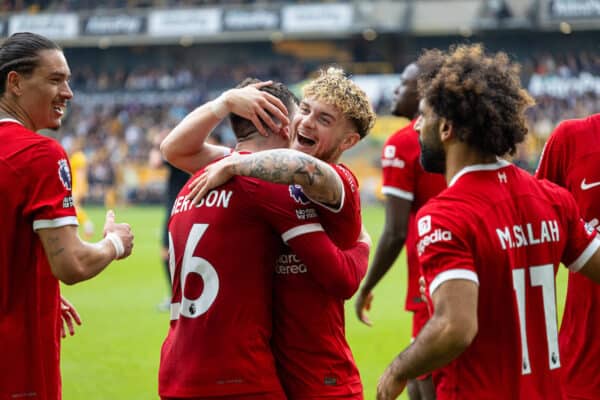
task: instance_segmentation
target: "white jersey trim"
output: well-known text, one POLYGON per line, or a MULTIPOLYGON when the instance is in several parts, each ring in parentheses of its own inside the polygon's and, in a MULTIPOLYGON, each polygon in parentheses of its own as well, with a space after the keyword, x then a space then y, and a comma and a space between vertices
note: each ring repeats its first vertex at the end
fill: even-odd
POLYGON ((587 262, 600 247, 600 239, 597 234, 594 238, 586 248, 576 260, 568 266, 568 269, 573 272, 579 272, 587 262))
POLYGON ((33 223, 33 230, 36 231, 40 229, 55 228, 65 226, 72 226, 70 225, 78 226, 77 218, 74 216, 65 216, 67 217, 62 217, 50 220, 51 219, 41 220, 35 220, 33 223))
POLYGON ((334 213, 338 213, 343 209, 345 198, 345 186, 343 181, 337 170, 334 169, 337 179, 338 184, 341 185, 341 197, 339 207, 335 208, 323 203, 316 201, 309 196, 304 192, 304 193, 309 200, 315 204, 316 204, 334 213))
POLYGON ((283 233, 281 236, 286 245, 288 241, 296 237, 306 234, 315 232, 324 231, 323 226, 319 223, 312 223, 298 226, 291 229, 283 233))
POLYGON ((478 285, 479 285, 478 275, 474 271, 466 269, 450 269, 452 270, 447 270, 440 273, 435 277, 429 286, 429 292, 431 297, 435 290, 443 283, 450 280, 461 279, 472 281, 478 285))
POLYGON ((0 123, 7 122, 12 122, 17 123, 21 125, 23 125, 23 123, 22 122, 17 120, 13 118, 2 118, 1 120, 0 118, 0 123))
POLYGON ((407 200, 412 202, 414 199, 414 194, 410 192, 399 189, 394 187, 388 186, 383 186, 382 189, 382 194, 387 195, 389 195, 407 200))
POLYGON ((478 171, 491 171, 499 169, 511 165, 511 163, 503 159, 498 158, 496 163, 480 164, 472 165, 465 167, 455 174, 451 181, 449 182, 448 187, 452 186, 459 178, 468 173, 478 171))

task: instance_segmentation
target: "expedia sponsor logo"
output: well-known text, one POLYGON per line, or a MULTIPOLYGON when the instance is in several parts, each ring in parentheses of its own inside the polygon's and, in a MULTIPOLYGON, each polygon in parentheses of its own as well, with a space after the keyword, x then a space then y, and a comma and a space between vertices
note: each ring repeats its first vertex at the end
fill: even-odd
POLYGON ((450 231, 445 231, 438 228, 428 235, 426 235, 418 242, 417 247, 418 253, 420 257, 423 254, 426 248, 431 244, 442 241, 448 241, 452 240, 452 235, 450 231))
POLYGON ((385 146, 383 153, 384 153, 384 158, 389 159, 393 159, 395 156, 396 151, 396 147, 392 145, 387 145, 389 146, 385 146))
POLYGON ((418 222, 418 232, 419 236, 422 236, 428 233, 431 229, 431 218, 430 214, 425 216, 421 217, 418 222))
POLYGON ((284 254, 280 255, 277 261, 276 269, 275 273, 282 275, 291 275, 304 274, 308 272, 307 266, 300 260, 296 254, 291 253, 289 254, 284 254))
POLYGON ((407 165, 406 164, 404 160, 398 158, 394 158, 392 159, 383 159, 382 162, 382 167, 384 168, 388 167, 403 168, 407 165))

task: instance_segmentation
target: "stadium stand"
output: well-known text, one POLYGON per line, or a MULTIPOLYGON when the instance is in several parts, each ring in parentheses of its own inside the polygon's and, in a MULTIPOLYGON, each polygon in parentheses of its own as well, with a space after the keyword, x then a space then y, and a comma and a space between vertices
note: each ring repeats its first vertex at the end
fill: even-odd
MULTIPOLYGON (((67 149, 75 137, 84 137, 91 187, 89 200, 100 201, 103 184, 95 184, 111 164, 119 201, 159 201, 162 177, 146 171, 144 167, 154 133, 172 125, 193 108, 248 76, 283 81, 299 93, 301 84, 321 67, 332 64, 340 65, 358 79, 365 75, 379 87, 369 93, 380 118, 372 136, 355 153, 358 174, 367 182, 378 181, 377 153, 386 136, 403 123, 388 115, 395 74, 425 48, 446 48, 453 43, 481 41, 492 51, 503 50, 522 63, 522 80, 536 98, 538 104, 528 114, 531 136, 516 155, 516 162, 530 170, 534 168, 546 138, 560 120, 588 115, 600 109, 597 89, 600 72, 600 56, 594 47, 595 31, 576 28, 579 20, 571 20, 568 35, 552 10, 570 11, 562 0, 544 1, 453 0, 462 7, 474 7, 476 17, 469 28, 458 26, 433 32, 420 31, 411 19, 427 10, 444 10, 444 2, 433 0, 399 2, 379 1, 374 2, 302 1, 237 1, 115 0, 103 2, 65 0, 61 1, 5 1, 0 3, 0 9, 4 14, 4 35, 9 35, 11 18, 60 15, 66 11, 79 18, 77 34, 62 41, 73 72, 71 82, 75 95, 63 128, 54 134, 67 149), (182 9, 202 12, 216 9, 222 12, 218 34, 151 33, 151 19, 182 9), (350 9, 355 19, 338 27, 318 26, 296 34, 286 16, 302 6, 326 8, 339 20, 350 9), (107 30, 105 25, 90 33, 87 23, 95 15, 132 17, 142 20, 130 33, 107 30), (238 29, 229 21, 250 21, 255 25, 245 25, 238 29), (528 20, 528 29, 517 23, 528 20)), ((223 124, 214 137, 227 143, 233 139, 229 127, 223 124)), ((365 191, 377 190, 377 184, 368 183, 365 191)), ((375 198, 377 193, 366 193, 366 197, 375 198)), ((456 19, 455 24, 464 24, 464 20, 456 19)))

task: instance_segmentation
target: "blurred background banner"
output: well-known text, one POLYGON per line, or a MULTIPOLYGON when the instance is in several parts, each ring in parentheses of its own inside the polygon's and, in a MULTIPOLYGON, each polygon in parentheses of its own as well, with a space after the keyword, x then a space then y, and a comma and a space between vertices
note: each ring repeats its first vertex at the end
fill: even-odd
MULTIPOLYGON (((82 142, 82 150, 88 161, 85 168, 91 186, 85 201, 101 203, 108 189, 120 204, 159 202, 164 192, 164 171, 148 168, 148 155, 158 134, 172 127, 194 108, 249 76, 283 81, 300 96, 303 84, 321 69, 331 65, 342 66, 367 93, 379 118, 371 134, 343 160, 358 172, 365 201, 378 201, 380 174, 379 155, 384 139, 407 122, 390 116, 389 105, 401 70, 427 48, 447 49, 452 43, 483 42, 489 51, 503 50, 522 64, 521 79, 538 103, 527 115, 531 135, 518 151, 514 161, 530 171, 534 169, 546 138, 560 120, 585 116, 599 111, 600 77, 600 0, 450 0, 362 1, 144 0, 114 0, 106 2, 64 0, 32 1, 19 0, 0 3, 0 35, 4 37, 18 31, 34 31, 55 39, 64 47, 73 75, 71 82, 75 95, 60 131, 47 133, 57 138, 70 152, 75 142, 82 142)), ((233 135, 227 123, 222 123, 211 137, 216 142, 233 145, 233 135)))

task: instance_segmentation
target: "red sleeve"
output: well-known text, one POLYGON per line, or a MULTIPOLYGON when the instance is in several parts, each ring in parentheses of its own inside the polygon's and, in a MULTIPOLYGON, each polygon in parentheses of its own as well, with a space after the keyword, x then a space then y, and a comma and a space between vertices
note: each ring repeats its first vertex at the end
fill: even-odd
POLYGON ((432 204, 428 203, 417 213, 417 223, 418 235, 417 250, 422 273, 426 280, 430 296, 443 282, 454 279, 466 279, 478 283, 478 276, 473 257, 473 253, 465 234, 458 226, 446 218, 444 212, 437 212, 432 204))
POLYGON ((350 298, 356 291, 367 270, 369 247, 363 243, 356 244, 345 251, 340 250, 323 230, 313 204, 297 201, 297 194, 292 187, 255 180, 257 186, 252 195, 255 202, 259 204, 261 217, 266 219, 305 264, 309 266, 313 279, 325 288, 327 292, 337 297, 345 299, 350 298))
POLYGON ((71 169, 66 154, 59 144, 54 141, 43 142, 38 146, 37 153, 30 161, 29 174, 32 179, 30 185, 30 192, 27 198, 27 202, 24 208, 24 214, 33 216, 33 229, 51 228, 69 225, 78 225, 71 190, 71 169))
POLYGON ((323 231, 317 213, 312 204, 295 201, 296 198, 291 191, 289 186, 271 183, 254 178, 233 178, 239 179, 250 197, 249 201, 257 205, 256 211, 260 217, 269 222, 275 231, 280 234, 284 242, 296 236, 301 235, 315 231, 323 231))
POLYGON ((564 172, 567 171, 566 165, 567 159, 566 145, 563 140, 564 136, 563 132, 568 131, 568 126, 564 121, 554 131, 546 143, 542 152, 538 166, 535 175, 537 179, 546 179, 559 185, 565 187, 566 185, 564 172))
POLYGON ((288 243, 292 249, 306 265, 310 266, 310 276, 331 295, 343 299, 350 299, 358 289, 367 269, 369 253, 369 245, 358 241, 353 247, 343 251, 338 248, 324 232, 316 232, 309 235, 298 236, 288 241, 288 243))
POLYGON ((412 138, 407 134, 405 128, 390 137, 386 142, 383 148, 381 157, 382 173, 382 194, 389 195, 401 198, 410 201, 414 201, 415 185, 415 151, 412 138))
POLYGON ((567 242, 561 262, 574 272, 579 271, 587 262, 590 258, 600 247, 600 238, 598 232, 581 218, 579 209, 572 195, 566 190, 562 188, 557 188, 565 198, 566 208, 563 214, 567 220, 567 242))

